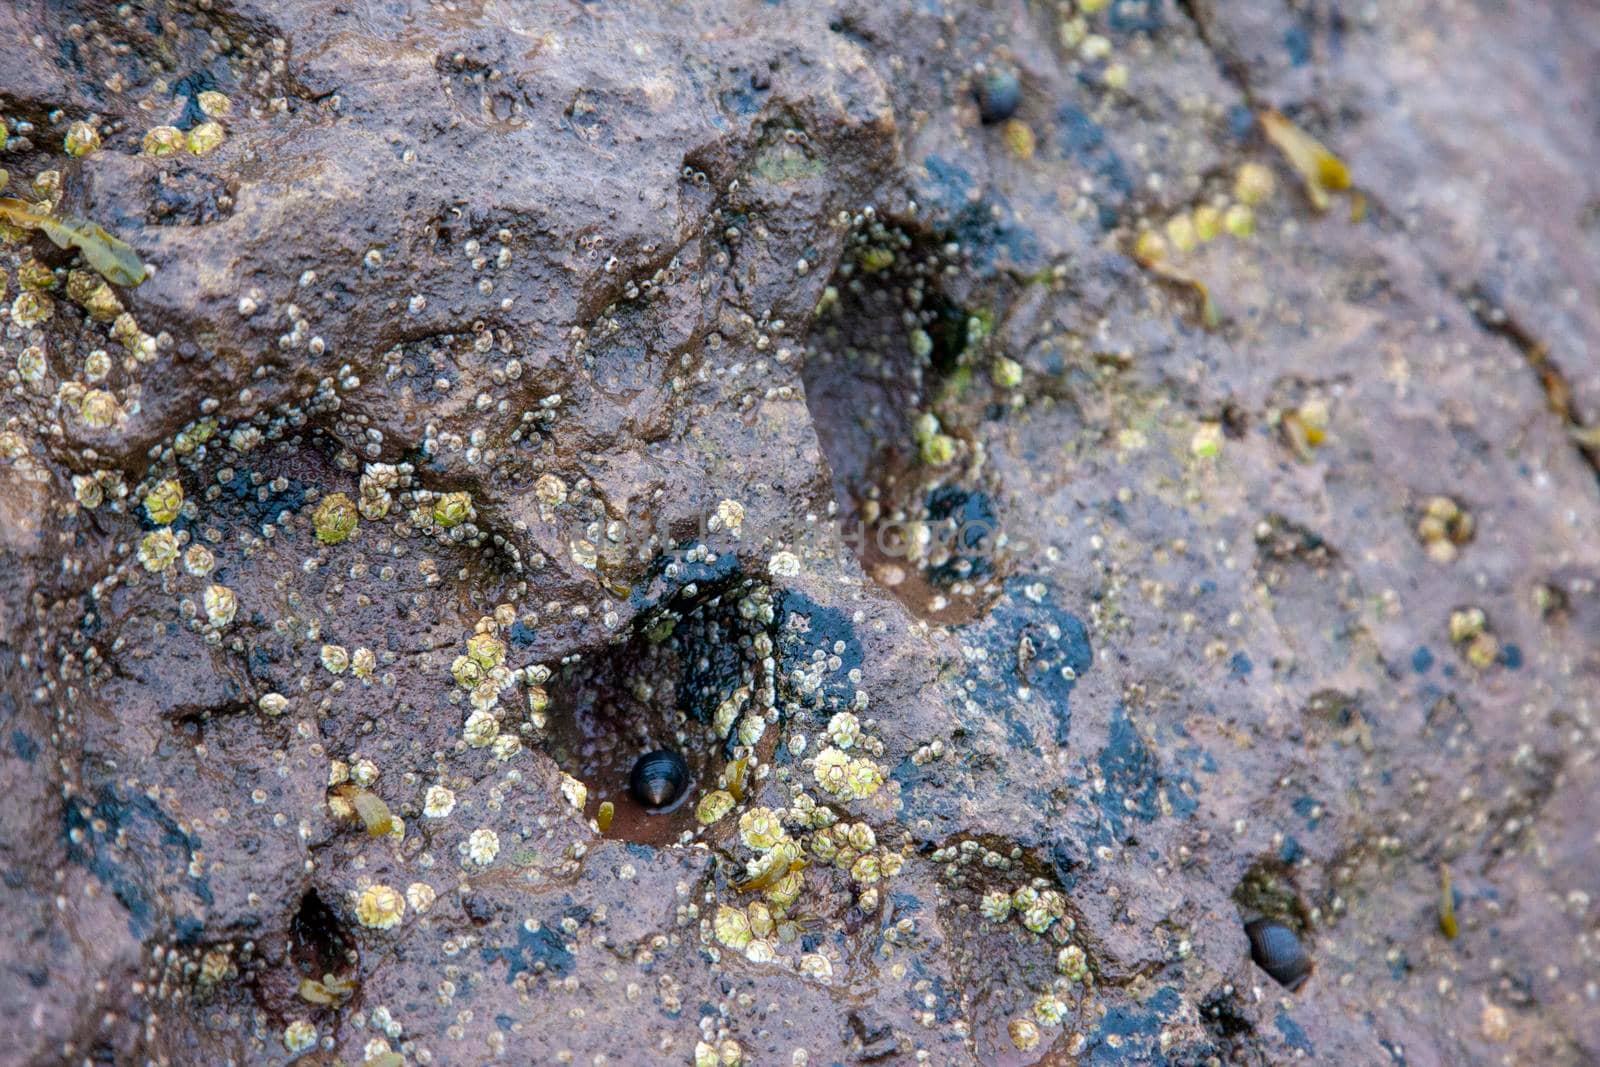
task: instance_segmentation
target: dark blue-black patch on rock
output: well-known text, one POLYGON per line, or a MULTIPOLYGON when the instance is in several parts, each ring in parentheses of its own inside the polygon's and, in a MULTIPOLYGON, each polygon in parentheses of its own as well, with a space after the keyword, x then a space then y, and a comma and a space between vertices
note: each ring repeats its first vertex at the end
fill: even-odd
POLYGON ((509 984, 525 971, 538 973, 536 968, 542 963, 544 972, 557 976, 564 976, 572 969, 575 959, 560 936, 546 925, 532 932, 524 926, 519 926, 516 946, 484 947, 481 951, 482 960, 488 965, 503 960, 509 965, 505 981, 509 984))
POLYGON ((203 920, 189 912, 177 912, 183 905, 210 907, 212 900, 208 880, 188 878, 188 867, 200 841, 182 830, 175 818, 142 792, 130 791, 125 797, 109 788, 99 793, 87 815, 80 802, 68 802, 62 811, 67 858, 90 872, 128 910, 130 934, 141 941, 155 931, 159 911, 163 905, 172 912, 180 940, 197 941, 204 926, 203 920))
POLYGON ((1126 164, 1107 141, 1103 128, 1082 109, 1068 102, 1058 109, 1056 116, 1060 149, 1064 157, 1083 166, 1096 180, 1095 201, 1099 209, 1099 222, 1103 230, 1117 226, 1119 211, 1134 193, 1134 182, 1126 164))
POLYGON ((1315 1049, 1307 1034, 1287 1013, 1280 1010, 1275 1019, 1275 1025, 1290 1047, 1312 1056, 1315 1056, 1315 1049))
POLYGON ((1092 665, 1092 652, 1086 629, 1081 620, 1058 604, 1059 593, 1047 582, 1035 578, 1015 576, 1004 583, 1003 594, 985 618, 962 631, 965 642, 980 647, 986 655, 981 667, 972 673, 968 696, 983 712, 1000 717, 1008 727, 1013 743, 1037 754, 1040 750, 1031 725, 1022 715, 1024 708, 1041 707, 1051 715, 1054 744, 1066 746, 1070 735, 1071 712, 1068 698, 1079 676, 1092 665))
POLYGON ((993 559, 998 523, 987 494, 975 490, 967 490, 957 486, 941 486, 927 495, 925 506, 936 537, 949 549, 950 557, 938 566, 927 568, 927 577, 935 585, 947 587, 957 581, 980 579, 994 574, 993 559))

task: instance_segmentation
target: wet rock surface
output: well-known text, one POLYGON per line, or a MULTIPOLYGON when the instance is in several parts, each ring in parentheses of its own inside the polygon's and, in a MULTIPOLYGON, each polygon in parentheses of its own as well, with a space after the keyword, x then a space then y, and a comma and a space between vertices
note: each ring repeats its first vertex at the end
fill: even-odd
POLYGON ((7 1063, 1142 1063, 1583 1064, 1600 1057, 1594 713, 1600 680, 1600 321, 1598 14, 1587 5, 1412 2, 1366 6, 1095 0, 1049 6, 921 4, 102 3, 22 1, 0 9, 1 196, 101 225, 152 269, 139 287, 102 285, 87 250, 0 216, 0 560, 0 1001, 7 1063), (1320 212, 1257 118, 1273 108, 1348 161, 1356 186, 1320 212), (633 761, 656 748, 683 752, 689 780, 681 802, 651 813, 629 796, 633 761), (1305 952, 1311 972, 1292 992, 1251 962, 1250 922, 1305 952))

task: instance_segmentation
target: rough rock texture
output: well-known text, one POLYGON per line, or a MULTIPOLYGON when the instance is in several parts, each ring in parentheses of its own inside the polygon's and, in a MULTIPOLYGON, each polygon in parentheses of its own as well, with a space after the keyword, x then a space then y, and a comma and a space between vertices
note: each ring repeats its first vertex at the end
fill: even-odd
POLYGON ((1055 4, 344 0, 297 3, 22 0, 0 7, 4 194, 105 225, 154 270, 111 307, 78 253, 0 224, 0 561, 0 996, 5 1064, 1072 1063, 1584 1064, 1600 1059, 1595 724, 1600 688, 1600 148, 1600 12, 1587 3, 1080 0, 1055 4), (1255 117, 1276 108, 1349 161, 1357 189, 1319 214, 1255 117), (1292 994, 1252 963, 1243 924, 1264 916, 1295 930, 1315 969, 1292 994), (672 811, 647 813, 626 792, 632 759, 657 746, 685 752, 692 782, 672 811), (142 152, 149 130, 216 118, 226 139, 209 154, 142 152), (991 75, 1021 85, 1015 114, 980 116, 974 88, 991 75), (103 141, 82 159, 62 150, 79 121, 103 141), (1166 259, 1131 255, 1144 233, 1166 240, 1166 259))

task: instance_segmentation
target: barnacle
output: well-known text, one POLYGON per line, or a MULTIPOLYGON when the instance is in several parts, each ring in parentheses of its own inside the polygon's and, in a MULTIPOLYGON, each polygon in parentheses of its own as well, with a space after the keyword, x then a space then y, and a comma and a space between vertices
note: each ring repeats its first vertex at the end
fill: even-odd
POLYGON ((398 891, 386 885, 374 884, 361 892, 356 903, 356 917, 363 926, 375 929, 389 929, 399 924, 403 918, 406 908, 405 900, 398 891))
POLYGON ((325 544, 335 545, 347 541, 358 525, 357 510, 348 496, 340 491, 323 498, 313 513, 313 525, 317 539, 325 544))

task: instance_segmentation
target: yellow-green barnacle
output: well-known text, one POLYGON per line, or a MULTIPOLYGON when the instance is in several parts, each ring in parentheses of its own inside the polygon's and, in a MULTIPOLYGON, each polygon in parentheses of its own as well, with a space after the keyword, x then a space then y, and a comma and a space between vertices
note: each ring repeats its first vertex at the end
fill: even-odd
POLYGON ((225 141, 225 131, 222 125, 214 120, 195 125, 189 132, 185 140, 186 147, 192 155, 201 156, 211 153, 225 141))
POLYGON ((1012 1018, 1008 1025, 1007 1030, 1013 1044, 1019 1051, 1028 1052, 1035 1048, 1039 1045, 1041 1038, 1037 1025, 1030 1019, 1023 1017, 1012 1018))
POLYGON ((718 942, 731 949, 741 951, 754 939, 749 917, 745 910, 724 904, 718 906, 713 922, 713 932, 718 942))
POLYGON ((1012 895, 1002 890, 990 890, 984 894, 980 902, 980 913, 987 919, 995 923, 1003 923, 1008 919, 1012 909, 1012 895))
POLYGON ((35 344, 23 349, 17 356, 16 365, 19 376, 25 383, 36 384, 43 380, 48 368, 43 349, 35 344))
POLYGON ((384 884, 375 884, 362 891, 357 900, 356 915, 361 925, 375 929, 389 929, 399 924, 403 918, 406 907, 405 898, 396 890, 384 884))
POLYGON ((880 868, 885 878, 891 878, 898 874, 903 867, 906 858, 901 852, 885 850, 880 853, 880 868))
POLYGON ((1005 389, 1014 389, 1022 384, 1024 375, 1022 365, 1015 360, 1002 356, 996 358, 991 367, 991 379, 997 387, 1005 389))
POLYGON ((102 142, 101 135, 92 123, 79 121, 69 125, 63 140, 63 147, 67 154, 79 158, 89 155, 100 147, 102 142))
POLYGON ((174 438, 174 450, 180 455, 189 455, 211 438, 216 430, 215 420, 207 418, 198 421, 180 431, 174 438))
POLYGON ((472 748, 482 748, 488 746, 499 733, 499 723, 491 712, 480 710, 472 713, 468 718, 463 728, 463 738, 472 748))
POLYGON ((370 521, 377 521, 387 516, 392 504, 392 498, 389 492, 383 489, 370 489, 363 483, 359 496, 358 507, 361 517, 370 521))
POLYGON ((212 552, 202 545, 193 544, 184 552, 183 565, 186 572, 193 577, 207 577, 215 567, 215 558, 212 552))
POLYGON ((488 866, 493 863, 498 854, 500 847, 499 838, 495 831, 487 828, 478 828, 470 834, 467 843, 467 856, 477 866, 488 866))
POLYGON ((201 110, 208 118, 219 119, 227 116, 231 110, 231 99, 222 93, 214 90, 207 90, 199 93, 196 98, 196 102, 201 110))
POLYGON ((766 894, 766 898, 769 904, 780 913, 785 912, 796 903, 804 888, 804 876, 800 870, 792 870, 776 881, 766 894))
POLYGON ((817 831, 809 838, 808 849, 817 859, 826 864, 832 862, 838 854, 838 844, 830 831, 817 831))
POLYGON ((956 456, 958 449, 956 439, 941 431, 941 425, 936 415, 931 412, 924 412, 913 424, 913 440, 918 444, 923 461, 931 466, 941 466, 950 463, 956 456))
POLYGON ((755 747, 764 733, 767 724, 765 718, 758 714, 747 714, 739 722, 738 730, 736 735, 738 743, 751 748, 755 747))
POLYGON ((738 884, 739 891, 765 891, 794 869, 804 865, 800 858, 800 844, 791 838, 783 837, 768 851, 746 864, 746 879, 738 884))
POLYGON ((335 545, 347 541, 358 525, 358 515, 356 507, 347 495, 340 491, 324 497, 313 512, 313 525, 317 539, 326 545, 335 545))
POLYGON ((696 805, 696 819, 702 825, 712 825, 728 814, 735 806, 736 802, 733 796, 725 790, 719 789, 706 794, 696 805))
POLYGON ((169 527, 163 527, 146 534, 140 543, 137 554, 140 562, 146 570, 154 573, 163 571, 177 560, 179 548, 176 538, 169 527))
POLYGON ((875 853, 866 853, 859 856, 850 867, 850 875, 855 882, 862 885, 868 885, 876 883, 882 875, 878 857, 875 853))
POLYGON ((549 507, 559 506, 567 499, 567 488, 564 482, 558 477, 549 473, 541 475, 534 483, 534 493, 539 501, 549 507))
POLYGON ((237 597, 230 588, 219 584, 210 584, 205 590, 203 596, 204 606, 208 619, 213 626, 220 628, 227 626, 234 620, 237 610, 237 597))
MULTIPOLYGON (((100 506, 104 501, 103 489, 98 478, 86 475, 74 475, 72 479, 75 500, 81 507, 91 510, 100 506)), ((25 453, 16 434, 8 432, 0 435, 0 456, 9 459, 17 459, 25 453), (13 455, 12 441, 16 442, 16 451, 13 455)))
POLYGON ((847 711, 841 711, 832 716, 827 727, 827 734, 832 743, 838 748, 847 750, 853 746, 860 735, 860 723, 855 715, 847 711))
POLYGON ((1173 249, 1181 253, 1191 252, 1199 243, 1198 233, 1191 217, 1186 213, 1180 213, 1168 219, 1164 226, 1165 237, 1173 249))
POLYGON ((184 496, 181 484, 175 479, 166 479, 152 487, 147 493, 144 500, 144 508, 151 521, 162 525, 169 524, 177 519, 183 504, 184 496))
POLYGON ((351 664, 351 670, 354 675, 364 681, 370 680, 375 672, 376 662, 376 657, 370 648, 359 647, 352 653, 351 664))
POLYGON ((849 771, 851 761, 848 755, 839 749, 831 746, 819 752, 814 761, 814 775, 819 786, 831 794, 837 796, 846 796, 851 790, 849 771))
POLYGON ((895 262, 895 254, 891 249, 880 246, 875 246, 865 249, 857 260, 864 272, 875 273, 886 269, 895 262))
POLYGON ((588 789, 585 783, 569 774, 562 771, 560 789, 563 797, 570 806, 581 812, 586 806, 588 795, 588 789))
POLYGON ((758 852, 764 852, 772 848, 786 836, 776 812, 764 807, 755 807, 748 810, 740 817, 739 824, 740 835, 746 846, 758 852))
POLYGON ((475 633, 467 642, 467 654, 473 662, 486 671, 501 665, 505 661, 506 645, 502 640, 490 633, 475 633))
POLYGON ((798 959, 798 969, 800 974, 806 977, 825 982, 831 979, 833 972, 832 964, 828 957, 819 953, 805 953, 798 959))
POLYGON ((1258 162, 1246 162, 1240 166, 1236 174, 1233 192, 1235 199, 1246 205, 1258 205, 1271 198, 1275 190, 1275 178, 1271 168, 1258 162))
POLYGON ((769 909, 763 902, 753 902, 746 909, 751 933, 758 938, 764 938, 771 937, 775 931, 775 925, 769 909))
POLYGON ((173 155, 183 150, 185 146, 185 138, 182 131, 171 125, 161 125, 152 128, 143 136, 141 147, 142 152, 146 157, 159 158, 173 155))
POLYGON ((923 329, 919 327, 912 330, 909 335, 909 346, 913 354, 920 359, 927 359, 932 354, 933 344, 930 335, 923 329))
POLYGON ((1449 620, 1449 634, 1452 642, 1459 644, 1469 641, 1485 631, 1487 626, 1487 615, 1480 607, 1469 607, 1453 611, 1449 620))
POLYGON ((1050 993, 1040 994, 1034 1003, 1034 1016, 1042 1025, 1053 1026, 1060 1025, 1069 1011, 1067 1003, 1056 995, 1050 993))
POLYGON ((1023 926, 1036 933, 1045 933, 1055 921, 1064 914, 1065 906, 1064 900, 1059 892, 1047 889, 1037 893, 1031 903, 1020 909, 1023 926))
POLYGON ((30 259, 17 268, 17 280, 20 287, 38 292, 43 292, 55 289, 57 282, 55 272, 49 267, 39 261, 30 259))
POLYGON ((85 357, 83 367, 83 378, 89 382, 100 382, 108 376, 112 369, 112 362, 107 352, 101 348, 92 351, 85 357))
POLYGON ((288 707, 288 698, 281 694, 274 691, 262 695, 257 702, 258 708, 267 715, 276 717, 282 715, 288 707))
POLYGON ((1020 915, 1038 904, 1039 896, 1039 890, 1031 885, 1025 885, 1012 892, 1012 908, 1020 915))
POLYGON ((433 785, 428 788, 425 794, 423 813, 425 817, 435 819, 446 818, 452 813, 456 804, 456 798, 453 791, 443 785, 433 785))
POLYGON ((59 406, 66 409, 78 411, 81 417, 83 402, 87 392, 82 383, 75 380, 67 380, 58 385, 56 392, 56 399, 59 406))
POLYGON ((1076 945, 1067 945, 1059 951, 1056 962, 1056 971, 1072 981, 1081 983, 1088 975, 1088 966, 1086 954, 1082 948, 1076 945))
POLYGON ((476 661, 466 654, 457 656, 452 663, 451 672, 457 684, 465 688, 470 689, 478 685, 484 679, 484 670, 476 661))
POLYGON ((361 757, 354 760, 350 766, 350 779, 362 788, 369 788, 375 784, 380 774, 379 768, 371 758, 361 757))
POLYGON ((875 794, 884 782, 882 767, 868 759, 862 758, 850 761, 846 773, 849 794, 857 799, 865 799, 875 794))
POLYGON ((24 290, 17 295, 11 306, 11 317, 18 326, 26 328, 43 324, 53 318, 54 308, 53 301, 44 293, 32 290, 24 290))
POLYGON ((733 727, 738 716, 748 700, 749 692, 748 688, 742 686, 736 689, 719 703, 713 714, 713 730, 717 737, 725 737, 733 727))
POLYGON ((486 676, 469 692, 469 703, 476 711, 489 712, 498 705, 500 686, 493 676, 486 676))
POLYGON ((475 517, 470 493, 465 492, 445 493, 436 500, 431 517, 440 528, 450 529, 475 517))
POLYGON ((90 390, 84 394, 78 407, 80 416, 88 426, 98 429, 109 428, 120 420, 122 413, 121 406, 113 394, 105 390, 90 390))
POLYGON ((316 1026, 305 1019, 295 1019, 287 1024, 283 1033, 283 1045, 292 1054, 298 1054, 307 1051, 316 1043, 318 1034, 316 1026))
POLYGON ((320 654, 320 661, 323 667, 329 672, 336 675, 344 672, 349 666, 349 653, 342 645, 326 644, 321 647, 320 654))
POLYGON ((871 827, 864 822, 857 822, 841 828, 845 834, 850 847, 858 851, 864 852, 875 847, 876 843, 875 835, 871 827))
POLYGON ((1227 209, 1223 217, 1223 226, 1230 235, 1242 239, 1251 237, 1255 233, 1256 225, 1254 212, 1250 207, 1244 204, 1234 204, 1227 209))
POLYGON ((497 761, 506 762, 514 757, 522 748, 522 742, 516 735, 501 733, 495 739, 489 749, 497 761))
POLYGON ((535 714, 541 714, 547 711, 550 705, 550 698, 548 692, 543 686, 533 685, 527 689, 527 702, 530 713, 535 714))

